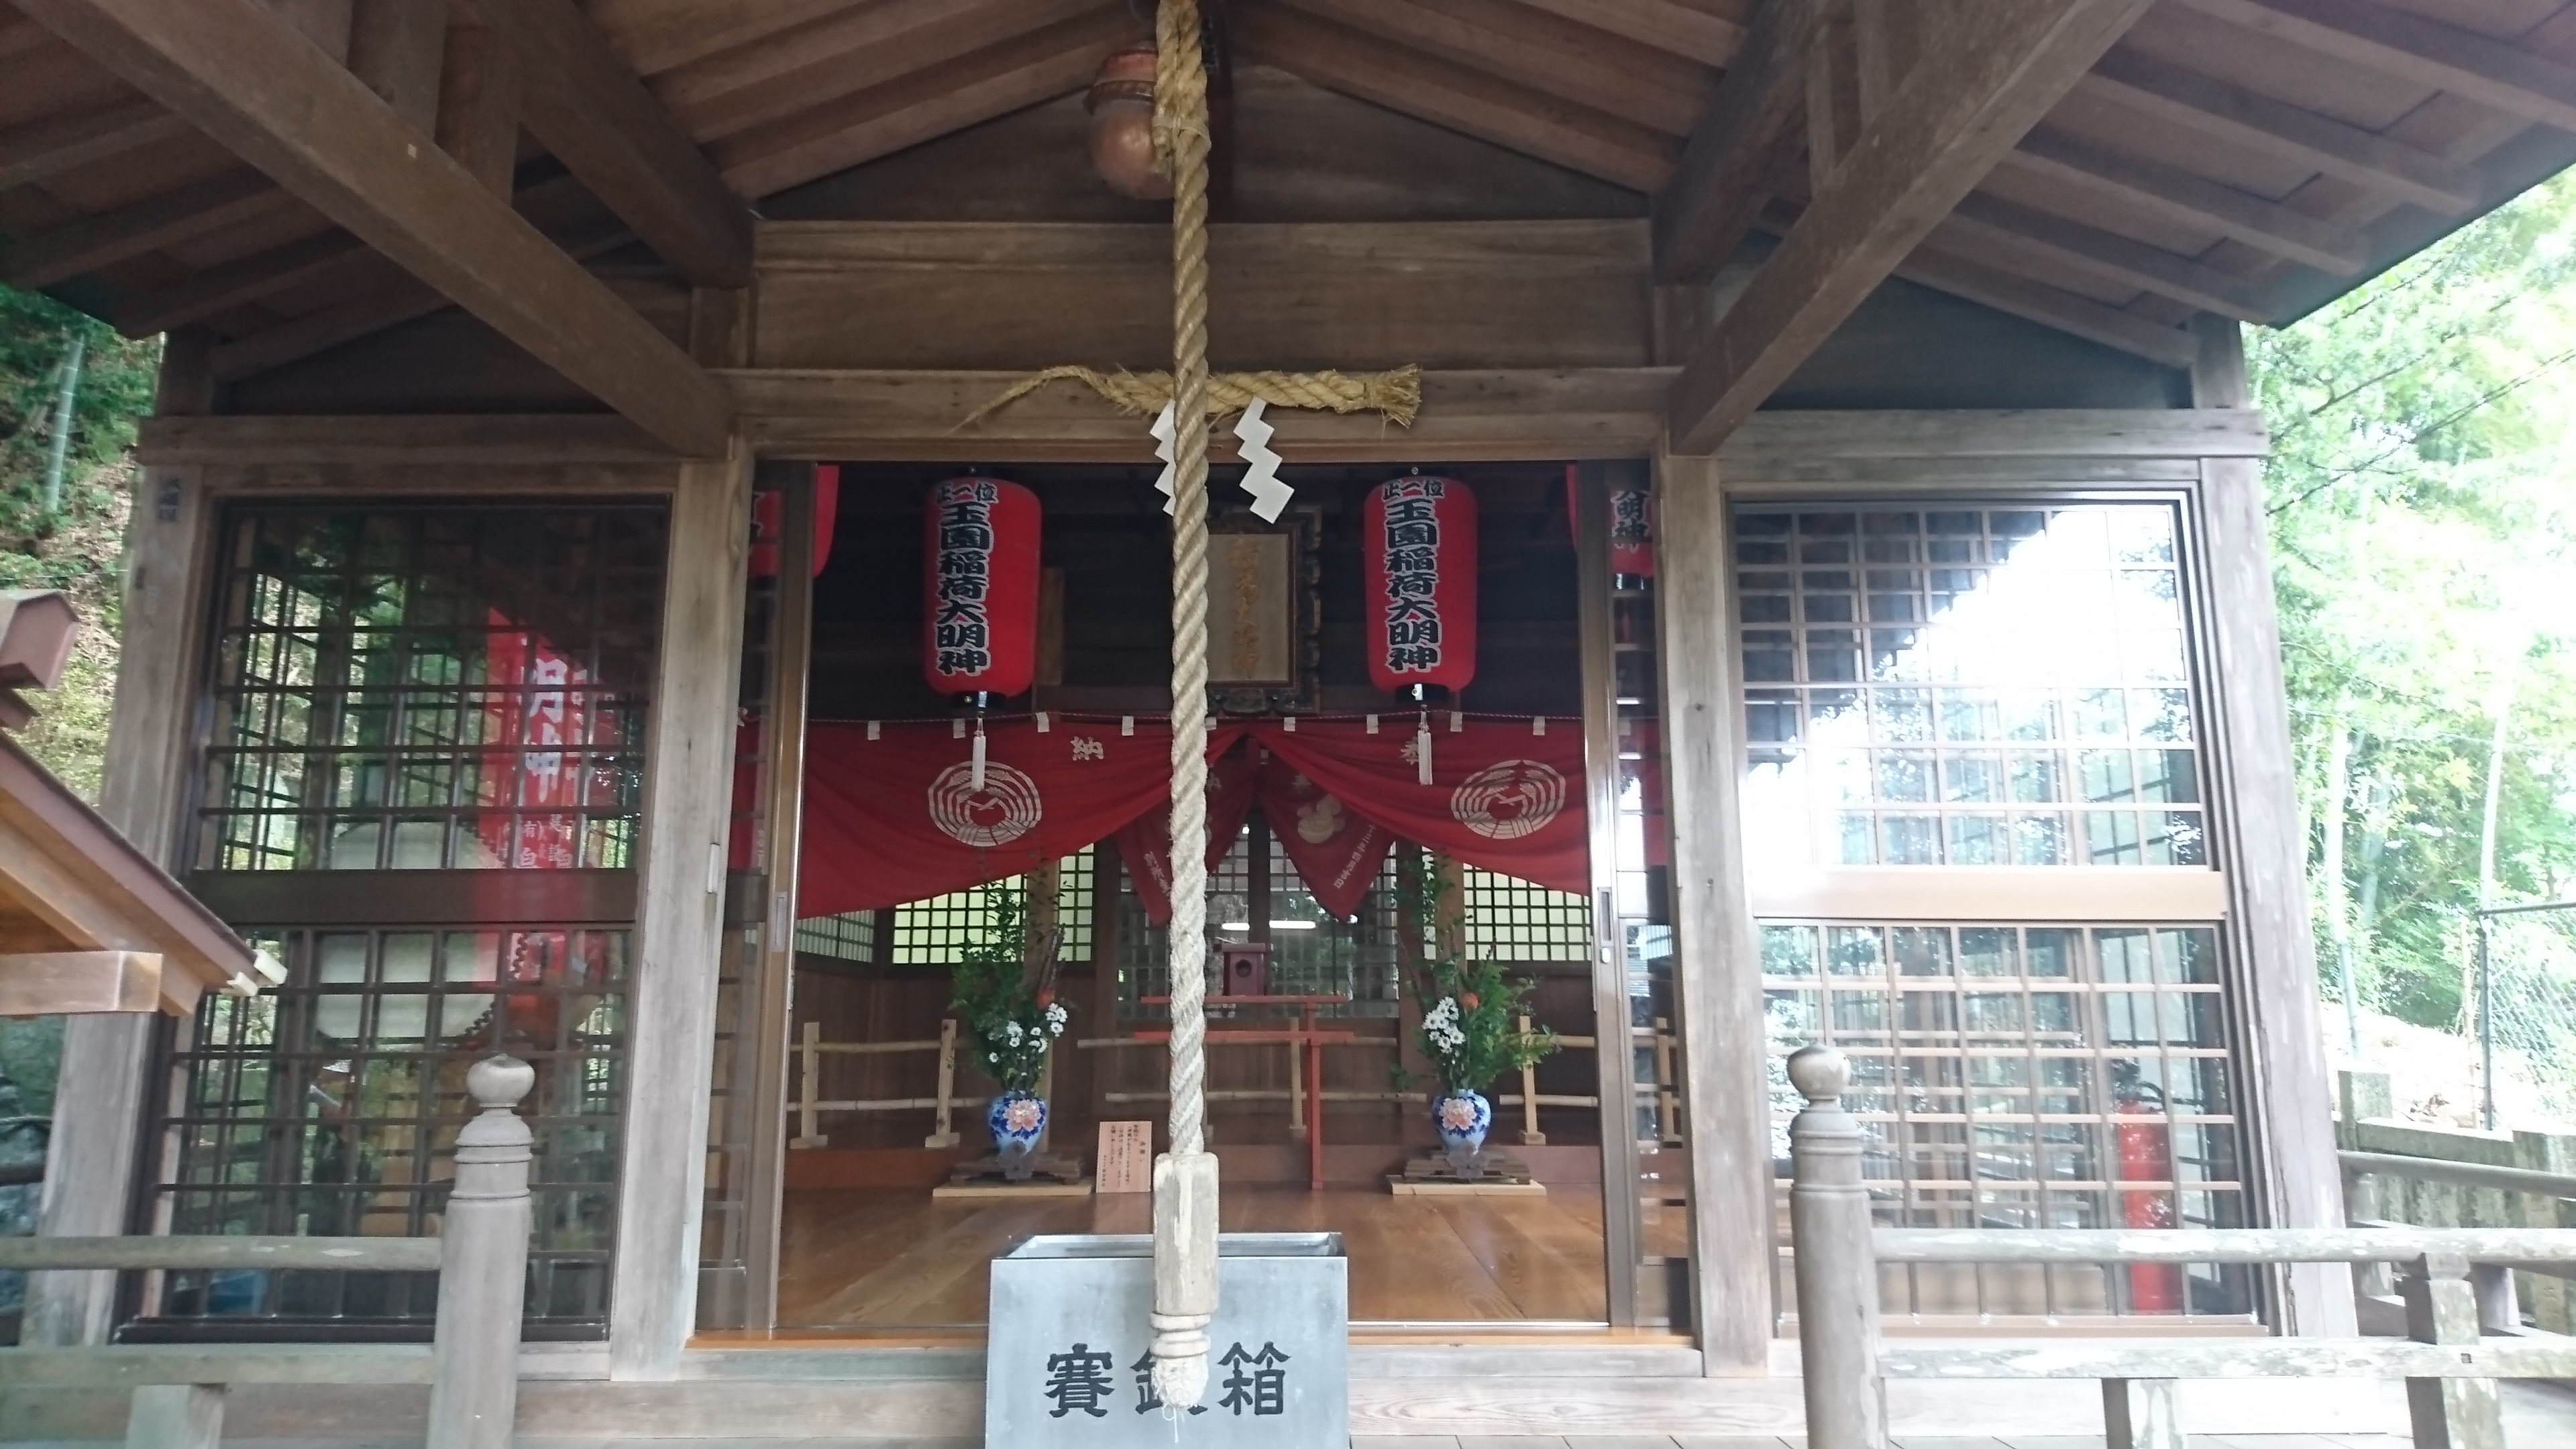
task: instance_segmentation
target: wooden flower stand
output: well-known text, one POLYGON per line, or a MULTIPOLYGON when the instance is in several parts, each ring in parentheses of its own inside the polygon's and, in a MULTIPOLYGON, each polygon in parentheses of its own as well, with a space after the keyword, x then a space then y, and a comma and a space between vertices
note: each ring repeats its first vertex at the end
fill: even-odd
POLYGON ((1017 1182, 1006 1179, 998 1154, 955 1165, 947 1182, 932 1189, 934 1201, 970 1199, 1078 1197, 1091 1195, 1093 1188, 1082 1157, 1042 1153, 1035 1159, 1031 1178, 1017 1182))
POLYGON ((1462 1178, 1443 1152, 1428 1152, 1408 1162, 1401 1172, 1387 1175, 1389 1191, 1395 1195, 1520 1196, 1546 1196, 1545 1186, 1536 1181, 1525 1164, 1505 1153, 1489 1150, 1484 1153, 1481 1174, 1472 1180, 1462 1178))

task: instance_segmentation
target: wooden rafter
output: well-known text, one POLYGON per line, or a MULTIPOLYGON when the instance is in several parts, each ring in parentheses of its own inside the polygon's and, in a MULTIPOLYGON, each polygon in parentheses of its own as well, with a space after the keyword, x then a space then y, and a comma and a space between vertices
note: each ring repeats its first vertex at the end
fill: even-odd
POLYGON ((1707 105, 1713 79, 1706 69, 1679 56, 1506 0, 1281 0, 1291 8, 1339 22, 1670 135, 1687 135, 1707 105))
POLYGON ((2199 351, 2195 334, 2028 279, 1989 264, 1989 254, 1975 246, 1953 247, 1950 236, 1937 229, 1896 271, 1896 275, 2051 328, 2177 368, 2187 368, 2199 351))
POLYGON ((517 52, 523 74, 538 79, 520 89, 520 117, 529 130, 657 253, 696 285, 731 289, 749 285, 752 268, 751 214, 685 132, 570 0, 470 0, 473 11, 517 52))
MULTIPOLYGON (((256 375, 442 310, 451 304, 446 297, 371 250, 362 249, 345 269, 318 273, 352 287, 352 296, 213 348, 208 364, 217 381, 229 382, 256 375)), ((576 178, 560 176, 528 187, 512 199, 515 210, 572 259, 587 260, 636 239, 619 218, 606 211, 576 178)))
POLYGON ((328 278, 378 272, 389 281, 401 271, 346 232, 335 228, 241 259, 201 270, 175 283, 120 300, 112 321, 125 336, 143 338, 218 315, 297 287, 328 278))
POLYGON ((2148 160, 2042 126, 2001 162, 2020 172, 2194 227, 2213 231, 2279 257, 2341 275, 2356 275, 2368 264, 2368 239, 2359 231, 2235 189, 2173 166, 2148 160))
POLYGON ((791 118, 727 138, 712 149, 727 182, 746 195, 766 196, 1009 112, 1084 88, 1110 50, 1130 37, 1124 11, 1095 9, 1069 20, 980 49, 958 59, 818 106, 791 118))
POLYGON ((821 17, 853 8, 853 0, 763 0, 756 4, 728 3, 709 4, 706 0, 589 0, 584 10, 635 70, 647 78, 733 48, 751 44, 821 17))
POLYGON ((1729 66, 1744 42, 1745 26, 1702 5, 1673 0, 1520 0, 1523 4, 1571 19, 1710 66, 1729 66))
POLYGON ((1107 10, 1125 13, 1120 0, 883 0, 841 11, 673 69, 653 79, 652 89, 692 133, 711 146, 756 127, 794 123, 803 113, 909 77, 1082 15, 1107 10))
POLYGON ((1668 425, 1673 448, 1681 453, 1710 453, 1821 344, 2147 7, 2148 0, 1980 0, 1951 9, 1940 26, 1927 27, 1924 54, 1884 111, 1871 118, 1831 179, 1706 338, 1674 387, 1668 425))
POLYGON ((250 218, 272 215, 294 203, 256 171, 237 170, 220 173, 114 210, 84 217, 53 230, 0 248, 0 281, 25 289, 41 288, 145 254, 182 239, 250 218))
POLYGON ((1262 4, 1235 13, 1230 31, 1242 58, 1271 64, 1321 86, 1638 191, 1655 191, 1670 176, 1676 149, 1670 138, 1623 119, 1529 90, 1475 69, 1380 40, 1336 23, 1262 4))
POLYGON ((278 183, 684 454, 721 457, 730 437, 730 402, 712 379, 605 286, 397 116, 380 97, 256 0, 22 0, 20 7, 110 70, 269 174, 278 183))
POLYGON ((2124 285, 2241 320, 2262 320, 2269 312, 2253 281, 2155 247, 1982 193, 1964 198, 1933 235, 1956 243, 1951 249, 1999 263, 2021 258, 2070 270, 2117 285, 2124 285))
POLYGON ((2461 27, 2366 0, 2175 0, 2185 7, 2359 66, 2454 94, 2502 112, 2576 132, 2576 68, 2461 27))
POLYGON ((2484 182, 2473 167, 2462 166, 2373 133, 2202 74, 2143 55, 2115 49, 2080 83, 2077 91, 2201 135, 2235 143, 2449 215, 2463 215, 2475 207, 2484 182))
POLYGON ((186 135, 187 124, 145 98, 133 97, 82 112, 48 117, 0 132, 0 188, 18 186, 186 135))
POLYGON ((1654 222, 1657 279, 1669 284, 1707 282, 1753 227, 1795 161, 1810 49, 1824 10, 1818 0, 1766 0, 1704 116, 1690 136, 1670 185, 1656 200, 1654 222))

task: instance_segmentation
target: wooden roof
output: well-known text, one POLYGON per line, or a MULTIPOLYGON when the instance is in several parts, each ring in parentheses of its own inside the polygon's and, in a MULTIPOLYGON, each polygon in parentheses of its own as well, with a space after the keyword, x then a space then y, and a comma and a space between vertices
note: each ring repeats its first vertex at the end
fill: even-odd
MULTIPOLYGON (((2046 85, 2044 107, 1969 120, 2019 134, 2008 150, 1960 153, 1976 169, 1964 201, 1927 185, 1944 215, 1888 259, 1899 275, 2174 366, 2189 361, 2196 313, 2276 323, 2293 319, 2576 159, 2576 4, 2539 0, 1776 0, 1476 0, 1231 0, 1215 9, 1232 56, 1651 197, 1664 280, 1711 279, 1749 230, 1789 232, 1820 189, 1862 167, 1854 139, 1902 95, 1911 60, 1982 24, 2033 26, 2070 12, 2100 33, 2068 42, 2077 66, 2046 85)), ((527 0, 478 8, 522 78, 510 156, 461 129, 498 65, 424 30, 420 16, 471 0, 270 0, 270 6, 472 170, 507 178, 518 212, 573 259, 595 258, 638 238, 699 285, 742 285, 749 243, 705 207, 706 174, 751 203, 1084 88, 1107 52, 1142 35, 1134 0, 588 0, 527 0), (707 166, 669 154, 693 142, 707 166)), ((476 295, 429 259, 388 256, 325 217, 327 189, 230 130, 222 141, 163 107, 186 88, 130 37, 168 11, 172 45, 214 46, 223 17, 259 0, 20 0, 0 24, 0 279, 61 294, 137 336, 192 323, 210 331, 218 377, 245 378, 476 295)))

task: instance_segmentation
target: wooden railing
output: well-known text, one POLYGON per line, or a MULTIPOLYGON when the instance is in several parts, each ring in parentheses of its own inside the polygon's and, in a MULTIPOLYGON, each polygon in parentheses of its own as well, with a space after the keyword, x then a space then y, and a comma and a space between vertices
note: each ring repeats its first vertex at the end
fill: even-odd
MULTIPOLYGON (((438 1238, 236 1236, 0 1239, 0 1268, 34 1271, 337 1270, 439 1273, 438 1308, 428 1367, 431 1392, 426 1449, 508 1449, 517 1400, 517 1365, 531 1223, 529 1176, 533 1134, 514 1110, 535 1082, 532 1068, 504 1055, 477 1062, 468 1072, 467 1088, 482 1110, 459 1134, 454 1178, 438 1238)), ((207 1382, 208 1359, 189 1350, 0 1348, 0 1384, 17 1377, 66 1378, 61 1359, 93 1360, 102 1382, 130 1386, 127 1444, 158 1449, 217 1449, 222 1442, 227 1382, 207 1382), (49 1362, 43 1372, 23 1372, 39 1360, 49 1362)), ((350 1364, 343 1355, 282 1349, 244 1367, 244 1382, 342 1382, 404 1362, 374 1354, 366 1365, 350 1364)))
MULTIPOLYGON (((821 1114, 927 1110, 933 1113, 934 1128, 923 1144, 933 1150, 957 1146, 962 1138, 953 1128, 953 1109, 982 1107, 991 1100, 989 1096, 955 1097, 959 1025, 954 1018, 943 1020, 939 1039, 869 1043, 839 1043, 823 1041, 820 1021, 802 1022, 795 1048, 799 1063, 798 1094, 787 1106, 797 1119, 800 1132, 786 1144, 793 1149, 822 1148, 829 1143, 818 1122, 821 1114), (822 1097, 822 1058, 827 1055, 867 1056, 921 1053, 938 1053, 935 1095, 925 1098, 827 1100, 822 1097)), ((1051 1081, 1052 1061, 1046 1069, 1051 1081)))
POLYGON ((2576 1272, 2576 1230, 2367 1228, 2310 1230, 1911 1230, 1875 1228, 1861 1168, 1867 1135, 1840 1103, 1850 1072, 1840 1052, 1812 1045, 1790 1058, 1790 1080, 1808 1101, 1792 1123, 1791 1221, 1809 1449, 1886 1449, 1885 1379, 2096 1379, 2102 1387, 2108 1449, 2185 1449, 2177 1389, 2182 1379, 2336 1376, 2404 1379, 2417 1449, 2505 1449, 2498 1379, 2576 1377, 2576 1341, 2555 1337, 2506 1338, 2518 1325, 2485 1317, 2472 1275, 2481 1264, 2553 1273, 2576 1272), (2133 1264, 2275 1264, 2332 1262, 2399 1265, 2408 1339, 2051 1339, 1882 1347, 1879 1334, 1878 1275, 1882 1263, 2133 1264))

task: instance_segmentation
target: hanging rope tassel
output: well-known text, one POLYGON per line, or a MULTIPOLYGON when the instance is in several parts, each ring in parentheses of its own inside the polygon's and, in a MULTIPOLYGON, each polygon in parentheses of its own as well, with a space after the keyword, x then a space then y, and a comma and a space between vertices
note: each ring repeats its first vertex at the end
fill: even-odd
POLYGON ((1218 1163, 1204 1148, 1205 961, 1207 456, 1209 447, 1207 342, 1208 106, 1198 0, 1163 0, 1158 10, 1155 133, 1158 165, 1174 182, 1173 560, 1172 779, 1171 846, 1169 1151, 1155 1163, 1152 1381, 1169 1414, 1201 1403, 1210 1377, 1208 1328, 1217 1308, 1218 1163))

